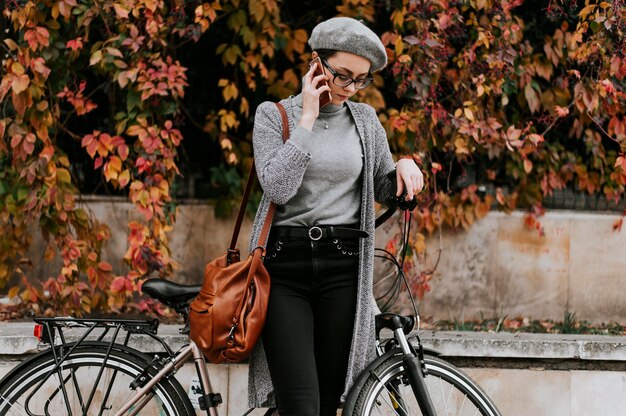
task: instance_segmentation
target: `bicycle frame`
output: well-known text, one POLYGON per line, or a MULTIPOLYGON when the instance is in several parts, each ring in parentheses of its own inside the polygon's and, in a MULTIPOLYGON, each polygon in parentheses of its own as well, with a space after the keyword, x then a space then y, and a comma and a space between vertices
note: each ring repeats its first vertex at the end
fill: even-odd
MULTIPOLYGON (((213 395, 212 389, 203 354, 194 342, 190 340, 190 344, 184 347, 173 357, 169 361, 160 372, 152 378, 146 385, 139 389, 136 393, 114 416, 122 416, 133 406, 138 403, 140 404, 136 407, 136 412, 132 413, 133 416, 140 411, 148 400, 151 398, 150 391, 160 380, 168 374, 176 371, 193 356, 193 360, 200 380, 203 393, 203 398, 210 397, 213 395)), ((213 406, 209 406, 206 410, 207 414, 211 416, 218 416, 217 408, 213 406)))
MULTIPOLYGON (((424 370, 423 351, 421 341, 417 335, 416 338, 419 346, 417 351, 410 345, 404 332, 404 327, 398 316, 394 316, 386 327, 394 332, 394 338, 403 356, 402 360, 407 372, 412 391, 414 393, 423 416, 437 416, 432 400, 426 386, 424 370)), ((378 354, 380 358, 384 355, 384 349, 378 344, 378 354)), ((395 401, 403 401, 399 396, 390 398, 395 401)), ((403 406, 399 406, 400 411, 403 406)))
POLYGON ((417 399, 421 411, 424 416, 437 416, 429 393, 426 387, 425 378, 422 366, 422 359, 415 355, 404 334, 402 328, 394 330, 395 337, 398 342, 403 353, 403 362, 406 368, 411 387, 417 399))
MULTIPOLYGON (((190 340, 189 344, 182 347, 176 354, 160 337, 156 336, 159 320, 146 321, 142 320, 56 318, 36 318, 35 322, 42 327, 38 329, 40 342, 51 345, 56 365, 49 374, 56 372, 61 378, 60 370, 65 359, 98 328, 103 330, 96 340, 102 342, 112 329, 113 333, 109 343, 109 352, 115 344, 127 347, 132 334, 138 334, 147 335, 161 344, 167 355, 164 359, 167 363, 153 376, 149 376, 145 384, 139 388, 133 396, 116 412, 114 416, 122 416, 133 407, 131 415, 137 415, 151 399, 153 395, 151 391, 154 386, 165 377, 176 372, 192 357, 201 386, 200 406, 208 416, 218 416, 216 405, 221 402, 221 395, 213 393, 204 355, 194 342, 190 340), (75 343, 68 343, 64 328, 82 327, 86 329, 75 343), (56 353, 56 346, 69 345, 68 351, 60 355, 56 353), (123 342, 117 342, 119 334, 123 328, 126 332, 123 342), (55 339, 58 334, 61 344, 55 345, 55 339)), ((67 393, 64 387, 64 381, 60 379, 61 392, 67 405, 67 393)), ((88 409, 95 391, 92 391, 85 405, 88 409)), ((100 378, 101 371, 96 380, 100 378)))

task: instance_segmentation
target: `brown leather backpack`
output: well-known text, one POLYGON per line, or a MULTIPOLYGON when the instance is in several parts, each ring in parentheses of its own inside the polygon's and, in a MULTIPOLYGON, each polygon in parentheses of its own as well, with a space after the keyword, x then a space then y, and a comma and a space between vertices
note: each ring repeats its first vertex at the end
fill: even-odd
MULTIPOLYGON (((259 238, 255 248, 246 260, 240 261, 239 249, 235 247, 255 174, 255 167, 253 163, 247 182, 230 246, 227 253, 206 265, 204 273, 204 280, 201 291, 191 304, 189 318, 190 338, 203 352, 211 363, 238 362, 248 357, 252 351, 261 334, 265 320, 270 290, 270 277, 262 262, 263 254, 276 206, 271 203, 259 238)), ((288 120, 284 107, 276 102, 281 114, 283 125, 283 143, 289 138, 288 120)))

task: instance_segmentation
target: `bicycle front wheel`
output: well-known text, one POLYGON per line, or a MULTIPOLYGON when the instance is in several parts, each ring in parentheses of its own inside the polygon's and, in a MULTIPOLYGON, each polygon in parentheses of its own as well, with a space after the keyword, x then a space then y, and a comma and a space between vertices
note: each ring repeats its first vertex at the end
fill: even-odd
MULTIPOLYGON (((425 364, 427 371, 425 382, 436 412, 437 416, 468 416, 472 415, 493 416, 500 416, 499 411, 482 389, 465 374, 457 368, 443 360, 430 355, 425 355, 425 364)), ((402 361, 402 355, 392 355, 372 371, 360 390, 356 399, 354 409, 351 414, 356 416, 377 415, 399 415, 403 416, 422 415, 409 381, 408 375, 402 361)))
MULTIPOLYGON (((49 416, 67 416, 84 415, 105 416, 112 415, 135 394, 136 383, 141 383, 157 373, 157 369, 150 365, 146 356, 134 350, 117 345, 107 354, 108 343, 82 343, 64 359, 57 370, 52 350, 46 351, 24 362, 5 377, 0 383, 0 416, 8 415, 49 416)), ((136 405, 126 414, 155 416, 168 415, 174 416, 185 415, 195 415, 192 405, 179 383, 174 379, 163 379, 136 405)), ((57 357, 70 350, 72 344, 55 347, 57 357)))

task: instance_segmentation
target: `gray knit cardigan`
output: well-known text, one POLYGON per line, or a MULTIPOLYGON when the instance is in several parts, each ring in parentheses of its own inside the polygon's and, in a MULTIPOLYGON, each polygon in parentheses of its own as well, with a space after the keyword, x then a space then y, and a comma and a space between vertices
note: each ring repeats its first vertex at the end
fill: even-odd
MULTIPOLYGON (((375 342, 374 313, 376 309, 372 294, 374 255, 375 212, 374 201, 383 202, 396 191, 386 175, 395 168, 389 148, 386 133, 380 122, 374 109, 370 105, 348 101, 347 105, 355 122, 364 149, 364 162, 362 179, 361 228, 369 233, 369 237, 361 240, 360 251, 359 280, 356 315, 344 393, 342 401, 359 374, 375 356, 375 342)), ((250 251, 255 247, 271 200, 279 205, 284 204, 295 195, 300 185, 310 157, 295 144, 288 141, 283 145, 281 115, 273 102, 264 102, 257 108, 253 133, 254 156, 258 177, 264 193, 254 221, 250 242, 250 251)), ((249 404, 253 407, 267 407, 276 405, 262 342, 258 341, 250 360, 249 373, 249 404)), ((281 101, 287 112, 291 133, 295 130, 297 121, 294 116, 292 99, 288 98, 281 101)))

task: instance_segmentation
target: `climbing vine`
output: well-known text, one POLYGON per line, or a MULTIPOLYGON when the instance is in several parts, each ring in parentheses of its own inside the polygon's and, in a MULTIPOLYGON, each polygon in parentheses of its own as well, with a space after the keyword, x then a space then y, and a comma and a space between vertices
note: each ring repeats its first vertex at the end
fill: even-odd
MULTIPOLYGON (((83 313, 95 310, 143 309, 149 306, 135 296, 146 276, 170 276, 176 266, 170 255, 167 234, 175 224, 173 188, 179 174, 178 157, 186 142, 199 139, 182 132, 192 120, 220 153, 211 182, 228 181, 222 202, 239 193, 235 185, 251 163, 250 131, 255 107, 265 99, 275 100, 297 92, 311 53, 305 44, 315 23, 338 14, 360 18, 380 35, 388 51, 389 64, 357 98, 377 108, 395 154, 414 158, 425 173, 428 185, 415 216, 420 228, 412 237, 411 254, 419 261, 426 253, 426 237, 443 227, 464 229, 493 209, 527 209, 529 225, 542 232, 540 218, 546 198, 565 188, 602 196, 615 205, 622 200, 626 183, 626 123, 624 90, 626 71, 626 13, 623 1, 517 0, 440 0, 373 2, 362 0, 327 1, 315 7, 273 0, 54 0, 32 1, 3 0, 0 25, 3 32, 0 95, 0 284, 11 286, 10 297, 18 296, 32 313, 83 313), (127 270, 115 270, 101 255, 111 233, 80 201, 78 161, 86 158, 112 189, 131 200, 140 216, 128 224, 127 270), (190 120, 186 100, 192 85, 189 64, 178 55, 201 43, 212 60, 207 76, 202 119, 190 120), (59 262, 58 272, 39 281, 33 278, 30 248, 36 227, 47 242, 43 259, 59 262), (81 148, 81 155, 66 153, 69 142, 81 148)), ((429 272, 407 262, 416 293, 423 295, 428 289, 429 272)))

